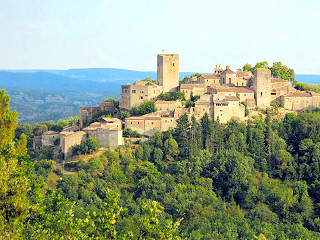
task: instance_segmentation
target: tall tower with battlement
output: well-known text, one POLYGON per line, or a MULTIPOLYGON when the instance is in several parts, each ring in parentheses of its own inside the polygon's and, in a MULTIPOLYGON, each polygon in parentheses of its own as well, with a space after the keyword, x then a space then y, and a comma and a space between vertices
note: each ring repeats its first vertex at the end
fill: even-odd
POLYGON ((270 95, 271 93, 271 72, 269 69, 261 68, 257 68, 254 72, 254 76, 253 85, 256 103, 257 107, 261 107, 263 108, 270 107, 270 103, 271 99, 270 95))
POLYGON ((163 92, 176 92, 178 88, 179 84, 179 54, 158 54, 157 57, 157 81, 159 85, 163 87, 163 92))

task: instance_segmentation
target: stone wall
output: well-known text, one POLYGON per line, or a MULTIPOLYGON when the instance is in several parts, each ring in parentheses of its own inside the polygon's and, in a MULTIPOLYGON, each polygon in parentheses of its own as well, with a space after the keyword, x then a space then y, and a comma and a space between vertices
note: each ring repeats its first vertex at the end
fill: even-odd
POLYGON ((179 55, 177 54, 158 54, 157 57, 157 80, 159 85, 163 87, 163 92, 176 92, 178 88, 179 84, 179 55))
POLYGON ((254 76, 253 85, 257 107, 262 108, 270 107, 271 97, 270 98, 271 88, 271 71, 268 69, 261 68, 257 68, 254 72, 254 76))
POLYGON ((65 159, 70 156, 72 156, 73 145, 80 144, 87 139, 87 135, 86 133, 82 131, 77 131, 79 132, 61 132, 60 135, 60 144, 62 152, 64 153, 65 159))

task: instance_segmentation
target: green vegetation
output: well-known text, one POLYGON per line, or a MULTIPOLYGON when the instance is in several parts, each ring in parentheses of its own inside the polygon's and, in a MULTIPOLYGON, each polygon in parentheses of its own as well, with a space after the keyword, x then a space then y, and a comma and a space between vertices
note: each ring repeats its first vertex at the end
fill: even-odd
POLYGON ((130 137, 139 138, 143 136, 137 132, 137 131, 129 129, 130 128, 127 128, 123 130, 123 136, 126 137, 130 137))
POLYGON ((144 79, 141 81, 145 81, 150 82, 154 84, 157 84, 157 80, 152 80, 151 77, 148 77, 144 79))
MULTIPOLYGON (((134 107, 133 106, 130 110, 130 115, 133 116, 137 116, 146 114, 154 112, 156 112, 155 101, 144 101, 144 102, 140 104, 138 108, 134 107)), ((127 115, 126 113, 125 115, 127 115)))
POLYGON ((181 91, 177 91, 179 92, 172 93, 166 92, 168 93, 162 93, 156 98, 159 100, 168 101, 185 100, 185 93, 181 91))
POLYGON ((83 142, 79 145, 75 145, 73 148, 73 155, 90 154, 95 151, 99 148, 99 144, 98 144, 97 140, 91 137, 89 138, 83 142))
POLYGON ((253 68, 250 63, 249 65, 248 63, 244 65, 242 69, 239 70, 246 71, 250 71, 253 73, 256 68, 266 68, 271 70, 272 77, 277 78, 288 80, 291 81, 295 86, 297 83, 297 81, 295 79, 295 75, 294 70, 289 68, 285 65, 282 64, 282 62, 274 62, 272 66, 270 68, 267 61, 263 61, 265 62, 257 62, 255 66, 253 68))
POLYGON ((189 123, 187 115, 182 115, 178 121, 176 129, 161 133, 157 132, 149 141, 105 151, 102 155, 65 164, 73 174, 63 174, 51 159, 49 153, 43 155, 44 159, 35 158, 32 151, 26 149, 27 138, 23 132, 34 133, 28 126, 20 127, 21 136, 15 135, 17 124, 17 114, 9 110, 9 98, 1 90, 0 101, 0 235, 2 239, 320 239, 319 213, 320 193, 320 110, 307 111, 297 114, 287 114, 284 120, 258 117, 246 123, 231 121, 224 125, 216 121, 210 121, 206 113, 199 122, 193 116, 189 123))
POLYGON ((241 104, 245 106, 245 116, 248 116, 250 112, 249 111, 248 106, 247 108, 247 103, 244 101, 242 101, 241 104))
POLYGON ((320 93, 320 86, 319 84, 315 84, 301 83, 297 83, 296 85, 295 83, 295 88, 298 90, 313 91, 319 93, 320 93))

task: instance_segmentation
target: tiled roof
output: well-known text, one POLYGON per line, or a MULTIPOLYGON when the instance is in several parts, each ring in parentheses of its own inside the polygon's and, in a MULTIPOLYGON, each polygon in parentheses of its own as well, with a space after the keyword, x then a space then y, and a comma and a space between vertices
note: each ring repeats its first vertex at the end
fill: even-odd
POLYGON ((229 69, 225 69, 222 73, 222 74, 226 73, 227 74, 235 74, 235 72, 233 70, 229 69))
POLYGON ((60 134, 58 132, 54 131, 48 131, 46 132, 45 132, 41 135, 49 135, 60 134))
POLYGON ((289 82, 290 82, 290 81, 278 78, 271 78, 271 82, 287 82, 285 83, 289 82))
POLYGON ((191 113, 191 108, 175 108, 174 112, 176 113, 174 114, 178 114, 191 113))
POLYGON ((217 92, 228 92, 243 93, 254 93, 254 91, 250 89, 243 87, 226 87, 224 88, 215 88, 217 92))
POLYGON ((238 71, 236 74, 237 77, 250 77, 254 75, 249 71, 238 71))
POLYGON ((286 97, 305 97, 320 96, 320 94, 318 93, 317 93, 310 91, 296 91, 298 92, 293 92, 283 95, 286 97))
POLYGON ((174 101, 166 101, 158 100, 154 103, 157 104, 175 104, 178 102, 174 101))
POLYGON ((227 96, 224 98, 228 101, 239 101, 239 99, 235 96, 227 96))
POLYGON ((181 84, 180 89, 185 89, 200 88, 204 88, 204 85, 202 84, 181 84))
POLYGON ((210 105, 213 104, 209 101, 199 101, 199 100, 195 102, 195 105, 210 105))
POLYGON ((121 120, 117 118, 113 118, 103 117, 102 119, 106 122, 121 122, 121 120))
POLYGON ((202 74, 201 76, 206 79, 220 79, 220 77, 219 76, 214 74, 208 75, 202 74))
POLYGON ((215 103, 227 103, 228 104, 230 102, 226 101, 220 101, 216 100, 212 102, 215 103))
POLYGON ((79 134, 83 134, 81 135, 87 134, 83 131, 79 131, 75 132, 63 132, 59 133, 64 136, 61 137, 66 138, 72 135, 79 134))

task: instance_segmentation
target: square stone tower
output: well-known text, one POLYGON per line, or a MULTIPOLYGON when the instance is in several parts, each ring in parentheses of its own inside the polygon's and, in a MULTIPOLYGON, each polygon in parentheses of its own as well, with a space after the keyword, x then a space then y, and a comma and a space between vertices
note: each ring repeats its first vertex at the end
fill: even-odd
POLYGON ((253 85, 256 103, 257 107, 260 107, 265 108, 270 107, 270 103, 271 99, 270 95, 271 93, 271 72, 269 69, 261 68, 257 68, 254 72, 254 76, 253 85))
POLYGON ((176 92, 178 88, 179 84, 179 55, 177 54, 158 54, 157 57, 157 80, 159 85, 163 87, 163 92, 176 92))

